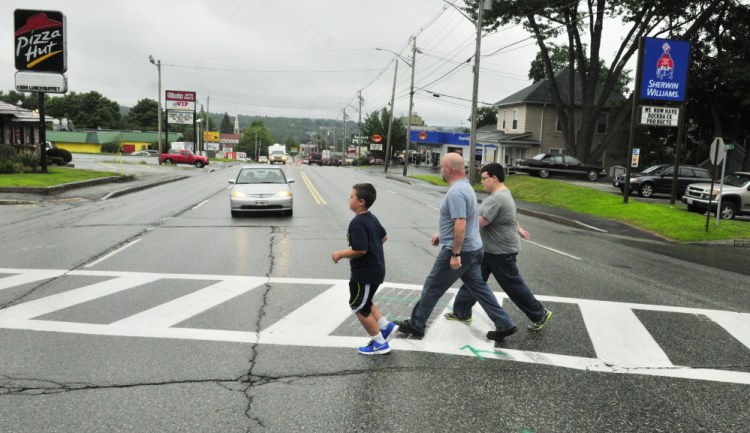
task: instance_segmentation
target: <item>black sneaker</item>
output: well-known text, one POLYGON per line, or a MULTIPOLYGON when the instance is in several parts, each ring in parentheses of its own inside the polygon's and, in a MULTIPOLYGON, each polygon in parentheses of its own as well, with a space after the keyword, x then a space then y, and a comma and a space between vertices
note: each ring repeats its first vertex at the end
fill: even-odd
POLYGON ((398 327, 398 332, 400 332, 409 335, 413 335, 419 337, 424 337, 424 332, 416 329, 410 324, 409 320, 404 320, 402 321, 398 321, 394 322, 398 327))
POLYGON ((500 330, 493 331, 489 331, 486 335, 486 339, 494 340, 498 342, 502 342, 505 338, 517 332, 517 326, 513 326, 505 330, 499 331, 500 330))

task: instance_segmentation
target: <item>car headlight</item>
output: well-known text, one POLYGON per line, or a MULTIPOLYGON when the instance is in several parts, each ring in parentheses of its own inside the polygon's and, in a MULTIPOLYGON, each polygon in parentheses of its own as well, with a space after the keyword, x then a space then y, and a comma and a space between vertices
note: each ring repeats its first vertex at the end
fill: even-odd
POLYGON ((242 192, 238 191, 232 191, 231 193, 231 197, 236 197, 234 198, 241 197, 246 197, 246 194, 242 192))
POLYGON ((629 183, 638 183, 638 178, 636 177, 631 177, 629 181, 629 183))
POLYGON ((275 194, 275 196, 280 197, 290 197, 292 196, 292 192, 288 190, 283 190, 285 191, 280 191, 275 194))

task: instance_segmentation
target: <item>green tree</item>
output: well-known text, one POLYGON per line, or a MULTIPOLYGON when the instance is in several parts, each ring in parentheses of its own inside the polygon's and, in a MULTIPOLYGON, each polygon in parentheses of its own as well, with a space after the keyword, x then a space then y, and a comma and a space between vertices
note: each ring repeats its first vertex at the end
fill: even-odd
POLYGON ((253 121, 250 126, 244 130, 240 139, 237 150, 242 152, 246 152, 248 156, 254 158, 260 155, 267 155, 268 146, 276 142, 272 133, 267 129, 262 121, 253 121))
POLYGON ((225 112, 220 125, 220 132, 229 134, 233 133, 234 129, 234 125, 228 114, 228 113, 225 112))
MULTIPOLYGON (((28 94, 12 90, 5 94, 0 90, 0 100, 9 104, 18 105, 19 100, 21 102, 20 107, 31 110, 38 108, 38 103, 39 99, 37 94, 33 93, 28 93, 28 94)), ((45 102, 48 98, 46 96, 45 102)))
MULTIPOLYGON (((379 111, 375 111, 366 115, 362 124, 362 135, 371 137, 375 134, 380 135, 383 139, 383 152, 387 151, 386 147, 387 143, 388 129, 390 114, 389 108, 383 108, 379 111)), ((406 141, 406 125, 399 119, 394 117, 391 129, 391 142, 392 148, 390 152, 392 156, 405 149, 406 141)))
MULTIPOLYGON (((493 106, 484 106, 478 108, 477 113, 477 128, 487 125, 497 124, 497 107, 493 106)), ((466 119, 471 123, 471 118, 466 119)))
MULTIPOLYGON (((612 137, 607 137, 599 143, 594 143, 597 120, 603 111, 605 104, 615 90, 625 66, 636 51, 639 38, 648 35, 659 37, 672 36, 679 38, 689 37, 716 9, 725 0, 675 0, 660 2, 644 0, 615 0, 560 2, 545 0, 532 0, 520 2, 513 0, 493 0, 491 11, 483 15, 485 19, 483 23, 494 29, 503 25, 522 24, 533 36, 539 49, 546 77, 550 80, 550 88, 568 152, 587 162, 599 160, 612 137), (615 54, 605 76, 600 73, 603 63, 600 53, 604 31, 604 23, 606 18, 621 21, 627 32, 615 54), (561 36, 567 38, 568 56, 568 68, 576 74, 567 74, 569 94, 563 95, 555 78, 552 42, 561 36), (576 93, 581 95, 581 126, 576 130, 574 120, 576 93), (589 45, 584 44, 584 32, 588 33, 589 45), (574 87, 577 80, 580 84, 580 90, 574 87)), ((627 117, 625 105, 618 115, 613 128, 608 128, 611 135, 627 117)), ((467 12, 476 14, 478 0, 468 0, 467 12)))
POLYGON ((158 104, 156 100, 145 98, 138 101, 130 110, 127 116, 126 123, 129 128, 141 130, 154 131, 158 129, 158 118, 157 120, 158 104))
POLYGON ((74 125, 78 128, 94 129, 98 128, 109 129, 117 129, 122 126, 121 117, 118 104, 106 98, 96 91, 85 93, 80 93, 72 92, 60 97, 52 97, 46 104, 46 114, 51 117, 60 118, 66 118, 72 121, 74 125))

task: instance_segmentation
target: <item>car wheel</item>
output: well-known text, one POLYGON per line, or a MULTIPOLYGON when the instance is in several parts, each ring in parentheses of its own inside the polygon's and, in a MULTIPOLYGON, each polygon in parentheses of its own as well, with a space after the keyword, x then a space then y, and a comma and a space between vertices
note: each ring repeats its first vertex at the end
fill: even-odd
POLYGON ((538 175, 539 177, 544 178, 548 178, 550 174, 549 170, 543 169, 541 170, 539 170, 538 175))
POLYGON ((194 165, 198 168, 202 168, 204 166, 202 162, 200 161, 195 161, 194 165))
POLYGON ((687 208, 688 211, 698 213, 703 213, 703 209, 701 207, 694 205, 688 205, 687 208))
POLYGON ((653 184, 649 183, 645 183, 640 186, 640 187, 638 191, 640 197, 647 198, 651 197, 652 196, 654 192, 654 188, 653 184))
POLYGON ((721 219, 734 219, 736 215, 736 206, 731 202, 722 202, 719 213, 721 219))
POLYGON ((587 172, 586 176, 589 181, 596 181, 598 178, 598 172, 595 171, 595 170, 591 170, 587 172))
POLYGON ((164 162, 164 164, 165 164, 169 165, 173 163, 174 162, 170 159, 166 159, 164 162))

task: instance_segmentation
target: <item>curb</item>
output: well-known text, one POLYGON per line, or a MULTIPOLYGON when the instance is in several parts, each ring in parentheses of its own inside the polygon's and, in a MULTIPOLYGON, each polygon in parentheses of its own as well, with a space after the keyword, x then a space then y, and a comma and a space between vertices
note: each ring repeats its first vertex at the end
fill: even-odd
POLYGON ((189 176, 177 176, 179 177, 170 178, 129 188, 125 188, 121 190, 111 192, 104 197, 99 200, 101 201, 125 195, 131 193, 140 191, 165 184, 186 179, 189 176))
POLYGON ((124 175, 122 176, 111 176, 63 184, 47 187, 34 188, 18 187, 6 187, 0 188, 0 193, 25 193, 47 195, 52 195, 72 189, 111 183, 129 182, 135 179, 135 175, 124 175))

